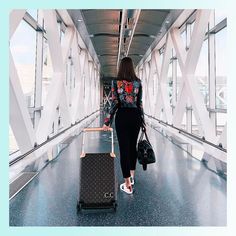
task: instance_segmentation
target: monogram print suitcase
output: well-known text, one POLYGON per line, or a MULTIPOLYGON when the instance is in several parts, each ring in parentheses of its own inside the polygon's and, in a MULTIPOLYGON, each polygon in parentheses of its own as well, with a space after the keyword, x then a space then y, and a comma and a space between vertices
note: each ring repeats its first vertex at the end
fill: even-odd
POLYGON ((114 151, 113 130, 111 127, 110 130, 112 137, 112 149, 111 153, 84 153, 84 135, 86 132, 99 131, 103 131, 103 128, 87 128, 83 130, 82 152, 80 162, 80 181, 79 196, 77 206, 77 210, 86 209, 97 209, 112 208, 116 211, 117 203, 117 185, 115 173, 114 159, 115 157, 114 151))

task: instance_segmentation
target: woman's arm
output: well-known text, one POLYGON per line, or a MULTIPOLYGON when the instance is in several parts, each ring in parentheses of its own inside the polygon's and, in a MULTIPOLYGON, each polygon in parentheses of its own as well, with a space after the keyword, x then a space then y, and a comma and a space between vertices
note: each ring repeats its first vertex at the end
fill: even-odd
POLYGON ((143 95, 142 88, 142 84, 140 79, 140 84, 139 91, 137 97, 137 107, 139 108, 141 116, 142 122, 142 126, 143 126, 147 125, 145 124, 144 115, 143 107, 142 98, 142 93, 143 95))
POLYGON ((114 115, 118 107, 119 103, 118 95, 117 90, 117 85, 116 81, 112 81, 112 85, 111 89, 112 93, 112 100, 110 108, 109 113, 104 120, 104 124, 107 126, 110 126, 112 123, 114 115))

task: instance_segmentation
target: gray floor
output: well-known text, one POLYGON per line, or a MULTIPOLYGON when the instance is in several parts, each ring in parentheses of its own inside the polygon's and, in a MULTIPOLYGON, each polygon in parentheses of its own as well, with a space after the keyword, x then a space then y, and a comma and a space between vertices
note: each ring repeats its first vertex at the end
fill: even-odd
MULTIPOLYGON (((148 131, 150 138, 156 152, 157 162, 148 166, 148 171, 143 171, 141 167, 137 163, 137 171, 135 189, 133 196, 126 195, 118 190, 118 205, 117 212, 85 212, 77 213, 76 206, 78 189, 79 167, 79 156, 81 149, 81 137, 76 138, 60 155, 55 161, 51 163, 26 187, 15 197, 10 202, 10 225, 13 226, 226 226, 226 202, 227 198, 226 193, 226 181, 220 177, 205 168, 203 164, 190 156, 170 142, 156 131, 149 129, 148 131)), ((107 134, 92 134, 88 136, 89 144, 89 151, 102 152, 110 149, 110 139, 107 134)), ((119 162, 119 155, 118 144, 116 140, 115 149, 117 155, 116 162, 116 171, 119 183, 123 182, 119 162)))

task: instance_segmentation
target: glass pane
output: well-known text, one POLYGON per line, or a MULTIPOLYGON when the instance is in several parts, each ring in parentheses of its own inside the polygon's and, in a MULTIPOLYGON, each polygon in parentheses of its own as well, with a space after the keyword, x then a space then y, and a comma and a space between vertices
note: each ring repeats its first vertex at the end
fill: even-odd
POLYGON ((154 102, 155 100, 156 102, 156 97, 158 93, 158 76, 156 71, 153 76, 153 83, 154 87, 153 85, 153 91, 152 95, 155 99, 154 102))
POLYGON ((186 130, 186 111, 183 116, 181 127, 183 130, 186 130))
POLYGON ((226 18, 227 18, 227 11, 225 10, 215 10, 215 25, 216 25, 220 22, 226 18))
POLYGON ((192 34, 193 30, 195 24, 195 21, 193 21, 190 26, 191 32, 192 34))
POLYGON ((12 130, 10 126, 9 127, 9 154, 11 154, 19 150, 15 137, 12 130))
POLYGON ((60 39, 60 40, 62 44, 65 34, 62 30, 61 32, 60 39))
POLYGON ((196 120, 196 118, 193 110, 192 115, 192 134, 200 136, 198 124, 196 120))
POLYGON ((38 10, 36 9, 27 9, 27 11, 37 22, 37 18, 38 10))
POLYGON ((61 41, 61 23, 59 22, 57 22, 58 33, 59 35, 61 41))
POLYGON ((180 91, 180 86, 182 78, 182 73, 178 62, 178 58, 177 61, 177 86, 176 84, 177 88, 177 97, 178 99, 179 89, 180 91))
POLYGON ((181 34, 181 37, 183 41, 185 49, 186 49, 187 44, 186 31, 185 29, 181 34))
POLYGON ((73 103, 72 102, 72 97, 73 89, 75 85, 75 71, 73 63, 72 50, 71 48, 70 50, 70 54, 67 60, 66 67, 66 84, 68 96, 69 101, 68 99, 69 104, 73 103))
POLYGON ((62 28, 62 23, 60 22, 57 23, 59 38, 60 36, 60 41, 62 44, 63 41, 63 37, 64 39, 65 34, 62 28))
POLYGON ((202 47, 196 70, 195 73, 195 77, 197 81, 200 91, 203 96, 205 105, 208 106, 209 104, 209 100, 208 81, 208 72, 209 68, 208 63, 208 40, 205 40, 202 46, 202 47))
POLYGON ((23 20, 22 20, 11 39, 10 44, 10 48, 16 67, 23 91, 28 107, 34 107, 34 101, 35 79, 35 68, 36 46, 36 31, 31 27, 23 20))
POLYGON ((159 58, 160 60, 160 65, 162 65, 163 57, 163 53, 161 53, 159 58))
POLYGON ((216 62, 216 107, 226 109, 227 107, 227 64, 226 66, 227 60, 226 50, 227 34, 227 28, 224 28, 216 34, 215 34, 216 62))
POLYGON ((217 135, 220 135, 222 132, 227 120, 227 114, 225 113, 217 113, 216 119, 217 123, 217 135))
POLYGON ((48 91, 48 89, 52 79, 53 73, 52 63, 50 53, 48 44, 46 39, 44 37, 43 52, 43 69, 42 86, 42 105, 44 105, 48 91))
POLYGON ((170 104, 172 104, 172 100, 173 88, 173 82, 172 67, 172 61, 169 65, 168 74, 168 78, 167 83, 168 93, 170 101, 170 104))

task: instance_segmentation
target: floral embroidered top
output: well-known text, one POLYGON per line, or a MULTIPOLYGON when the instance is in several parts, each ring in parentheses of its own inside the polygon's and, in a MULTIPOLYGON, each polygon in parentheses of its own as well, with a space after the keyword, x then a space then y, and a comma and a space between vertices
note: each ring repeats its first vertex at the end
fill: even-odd
POLYGON ((144 117, 142 101, 142 86, 140 78, 139 80, 129 81, 131 82, 124 80, 113 80, 112 83, 112 89, 111 87, 112 95, 112 101, 109 113, 105 119, 104 120, 104 124, 108 126, 112 124, 113 118, 116 111, 119 107, 123 107, 138 108, 140 109, 140 113, 142 120, 143 125, 144 123, 144 117))

